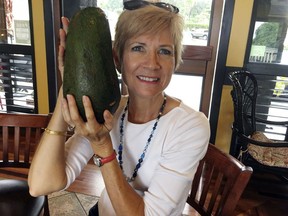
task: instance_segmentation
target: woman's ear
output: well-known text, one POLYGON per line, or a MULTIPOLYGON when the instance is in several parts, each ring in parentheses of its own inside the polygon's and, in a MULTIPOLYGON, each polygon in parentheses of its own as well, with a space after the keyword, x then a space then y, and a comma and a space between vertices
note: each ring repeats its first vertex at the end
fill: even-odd
POLYGON ((115 50, 113 48, 113 53, 114 63, 118 72, 121 73, 121 67, 119 58, 115 50))

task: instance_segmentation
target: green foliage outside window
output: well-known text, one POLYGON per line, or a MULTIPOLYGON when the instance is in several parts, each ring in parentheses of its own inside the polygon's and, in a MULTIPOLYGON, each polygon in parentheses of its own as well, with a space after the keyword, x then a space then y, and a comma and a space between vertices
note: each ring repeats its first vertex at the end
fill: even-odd
POLYGON ((259 45, 268 47, 273 48, 278 48, 279 44, 278 43, 277 36, 279 27, 279 23, 266 22, 268 23, 264 23, 256 30, 255 34, 255 38, 253 40, 253 45, 259 45))
MULTIPOLYGON (((181 15, 184 16, 186 29, 189 30, 200 28, 205 29, 209 29, 210 17, 211 8, 212 0, 187 0, 183 1, 175 0, 165 0, 165 2, 172 4, 178 7, 180 10, 181 15)), ((121 0, 98 0, 97 2, 99 7, 104 8, 109 11, 116 13, 119 15, 123 9, 123 1, 121 0)))

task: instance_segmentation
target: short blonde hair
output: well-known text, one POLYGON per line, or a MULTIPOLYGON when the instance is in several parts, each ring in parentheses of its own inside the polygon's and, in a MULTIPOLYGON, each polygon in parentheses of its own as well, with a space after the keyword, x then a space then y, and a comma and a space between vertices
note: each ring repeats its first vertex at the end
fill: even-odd
POLYGON ((172 37, 174 41, 175 51, 175 71, 182 61, 182 56, 183 48, 182 43, 184 22, 182 17, 178 14, 173 13, 158 7, 149 5, 142 8, 134 10, 124 10, 119 17, 116 27, 116 30, 114 44, 114 50, 119 58, 120 64, 122 64, 124 47, 127 40, 131 39, 130 38, 144 34, 155 34, 165 29, 169 29, 172 37))

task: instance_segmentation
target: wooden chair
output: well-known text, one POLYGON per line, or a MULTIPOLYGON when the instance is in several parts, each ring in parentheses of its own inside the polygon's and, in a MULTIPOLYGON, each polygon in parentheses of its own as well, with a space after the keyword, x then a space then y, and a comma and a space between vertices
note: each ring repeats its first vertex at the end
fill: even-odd
POLYGON ((30 163, 39 141, 42 133, 49 123, 50 115, 26 114, 14 114, 0 113, 0 130, 1 134, 0 141, 0 175, 10 179, 0 180, 0 213, 8 213, 5 215, 19 215, 23 216, 39 215, 49 215, 48 200, 47 196, 34 197, 30 196, 27 181, 27 176, 30 163), (19 170, 26 170, 25 172, 19 170))
POLYGON ((192 184, 191 192, 187 199, 187 203, 191 206, 201 215, 207 216, 214 215, 229 216, 233 215, 233 212, 252 174, 252 169, 243 165, 242 163, 230 155, 223 152, 210 143, 207 152, 204 158, 200 162, 192 184))

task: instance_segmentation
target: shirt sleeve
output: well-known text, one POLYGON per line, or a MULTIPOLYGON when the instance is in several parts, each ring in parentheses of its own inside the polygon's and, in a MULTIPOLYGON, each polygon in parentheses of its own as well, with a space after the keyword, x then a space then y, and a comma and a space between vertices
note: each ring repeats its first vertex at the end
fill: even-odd
POLYGON ((93 155, 93 150, 88 140, 85 138, 81 136, 77 135, 74 135, 68 139, 65 145, 66 168, 67 184, 64 190, 68 188, 80 174, 81 172, 87 164, 90 159, 93 155))
POLYGON ((210 129, 208 119, 201 113, 196 112, 193 114, 182 117, 178 116, 172 120, 170 129, 168 131, 159 165, 156 168, 155 174, 148 189, 144 194, 145 210, 145 215, 177 215, 182 213, 174 210, 177 209, 180 211, 184 208, 189 191, 200 160, 203 158, 207 150, 210 136, 210 129))
MULTIPOLYGON (((67 179, 67 184, 64 190, 68 188, 75 180, 80 174, 81 172, 87 164, 88 162, 94 154, 93 150, 90 143, 87 138, 84 137, 79 135, 74 134, 74 135, 67 140, 65 144, 66 170, 65 168, 67 179)), ((122 96, 122 98, 119 106, 117 110, 118 115, 125 105, 127 100, 128 100, 128 97, 122 96)))

